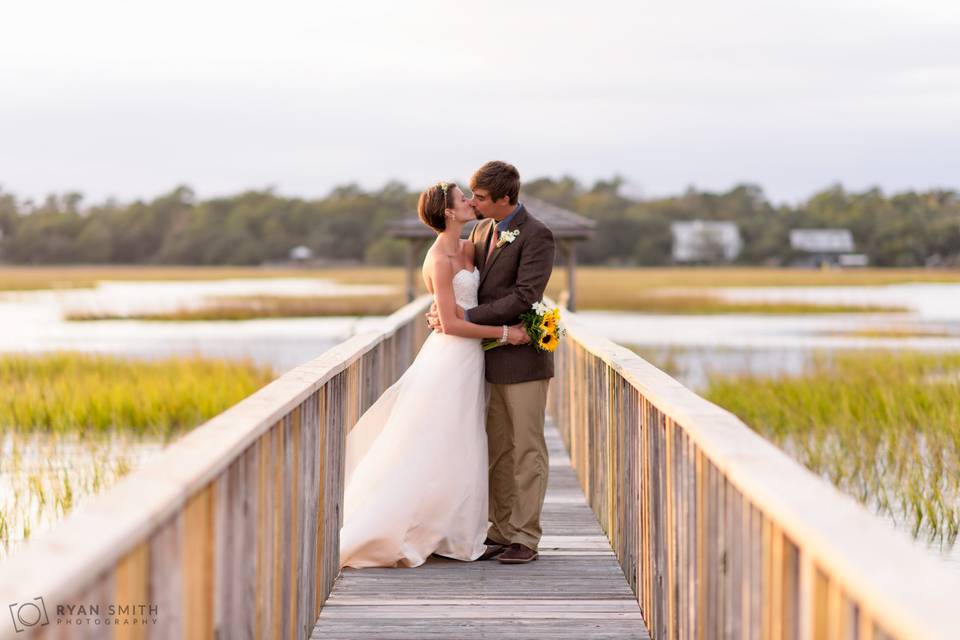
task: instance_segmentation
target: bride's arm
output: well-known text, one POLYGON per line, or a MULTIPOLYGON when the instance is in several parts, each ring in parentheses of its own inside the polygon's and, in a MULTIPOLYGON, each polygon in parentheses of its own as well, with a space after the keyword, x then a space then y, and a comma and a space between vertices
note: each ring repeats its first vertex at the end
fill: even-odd
POLYGON ((442 257, 433 261, 433 281, 440 322, 444 334, 462 337, 475 338, 502 338, 502 326, 490 325, 482 325, 471 323, 457 317, 455 296, 453 288, 453 271, 448 259, 442 257))

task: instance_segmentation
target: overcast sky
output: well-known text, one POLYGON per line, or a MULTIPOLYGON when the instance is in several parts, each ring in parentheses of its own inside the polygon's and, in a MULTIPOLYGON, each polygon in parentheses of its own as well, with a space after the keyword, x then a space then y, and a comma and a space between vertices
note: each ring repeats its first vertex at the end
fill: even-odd
POLYGON ((955 0, 808 0, 646 1, 323 2, 98 1, 36 2, 5 3, 0 16, 0 188, 34 198, 51 191, 80 190, 91 200, 151 197, 187 182, 203 197, 271 186, 284 195, 318 196, 347 181, 374 188, 393 178, 417 187, 442 178, 465 180, 486 159, 504 159, 517 165, 524 178, 570 174, 586 182, 620 173, 633 194, 651 196, 680 192, 688 186, 723 190, 743 180, 761 185, 775 201, 796 201, 836 181, 854 190, 877 185, 888 191, 960 186, 960 8, 955 0))

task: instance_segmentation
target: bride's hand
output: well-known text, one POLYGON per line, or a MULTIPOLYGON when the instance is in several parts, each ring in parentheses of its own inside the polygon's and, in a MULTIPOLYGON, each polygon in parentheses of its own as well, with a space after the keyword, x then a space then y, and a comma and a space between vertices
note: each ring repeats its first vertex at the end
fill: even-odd
POLYGON ((530 342, 530 338, 523 324, 519 323, 508 328, 508 343, 512 345, 522 345, 530 342))

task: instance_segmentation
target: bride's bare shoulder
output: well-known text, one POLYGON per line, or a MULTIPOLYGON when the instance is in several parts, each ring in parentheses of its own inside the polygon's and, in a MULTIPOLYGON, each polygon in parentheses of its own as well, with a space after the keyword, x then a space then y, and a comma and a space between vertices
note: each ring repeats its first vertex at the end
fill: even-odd
POLYGON ((433 251, 431 247, 427 252, 424 258, 421 268, 421 274, 428 293, 434 293, 433 283, 433 268, 434 260, 433 251))
POLYGON ((422 267, 422 273, 428 292, 434 293, 434 283, 439 279, 452 279, 452 268, 449 257, 443 255, 432 246, 425 255, 422 267))
POLYGON ((439 251, 434 247, 430 247, 425 255, 423 263, 423 270, 428 271, 435 272, 438 268, 442 268, 443 264, 449 260, 439 251))

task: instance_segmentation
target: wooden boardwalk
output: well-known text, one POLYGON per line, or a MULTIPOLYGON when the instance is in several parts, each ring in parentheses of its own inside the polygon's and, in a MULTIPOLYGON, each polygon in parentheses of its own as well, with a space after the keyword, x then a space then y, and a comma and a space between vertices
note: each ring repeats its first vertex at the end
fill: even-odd
MULTIPOLYGON (((223 638, 648 638, 647 628, 659 638, 771 637, 797 639, 945 640, 957 638, 957 576, 905 537, 756 433, 732 414, 698 396, 633 353, 593 333, 573 314, 566 314, 567 335, 555 355, 556 374, 548 411, 569 439, 576 469, 590 480, 590 501, 612 529, 617 561, 585 501, 556 430, 548 429, 551 469, 540 561, 519 566, 434 560, 417 569, 349 570, 338 580, 336 521, 342 506, 343 435, 410 364, 427 334, 422 318, 431 296, 424 296, 385 319, 379 329, 360 333, 314 360, 287 373, 169 445, 158 456, 69 515, 52 530, 32 538, 0 568, 0 602, 28 608, 39 597, 52 612, 59 605, 158 604, 161 619, 151 636, 192 640, 223 638), (619 567, 636 582, 644 619, 619 567)), ((0 626, 0 639, 101 637, 92 626, 49 626, 21 634, 14 620, 0 626)))
POLYGON ((527 565, 510 566, 494 561, 466 563, 434 557, 416 569, 344 569, 321 613, 311 637, 317 639, 388 638, 395 639, 472 638, 642 639, 649 638, 636 600, 593 513, 587 505, 558 432, 548 424, 547 439, 550 455, 550 475, 543 515, 544 534, 538 560, 527 565))

